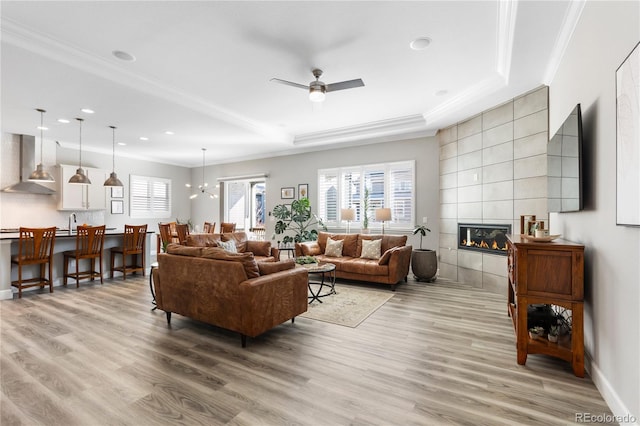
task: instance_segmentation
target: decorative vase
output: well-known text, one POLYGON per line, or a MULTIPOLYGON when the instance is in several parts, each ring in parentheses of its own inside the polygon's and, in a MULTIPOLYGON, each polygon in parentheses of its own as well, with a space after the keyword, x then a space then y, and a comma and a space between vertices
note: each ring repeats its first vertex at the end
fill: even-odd
POLYGON ((556 343, 557 343, 558 339, 558 335, 554 335, 548 334, 547 339, 548 337, 549 342, 556 343))
POLYGON ((411 268, 414 275, 418 281, 426 281, 431 282, 435 280, 437 272, 437 258, 435 250, 425 249, 415 249, 412 251, 411 264, 411 268))
POLYGON ((363 229, 361 229, 360 233, 363 234, 369 234, 370 232, 371 231, 367 228, 363 229))

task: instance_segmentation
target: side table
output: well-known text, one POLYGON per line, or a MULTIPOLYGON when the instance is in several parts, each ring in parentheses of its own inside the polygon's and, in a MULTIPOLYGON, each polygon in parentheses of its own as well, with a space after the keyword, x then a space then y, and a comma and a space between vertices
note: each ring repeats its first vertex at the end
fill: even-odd
POLYGON ((155 297, 155 294, 153 286, 153 273, 154 269, 158 268, 159 265, 158 262, 154 262, 151 264, 151 268, 149 276, 149 282, 150 290, 152 297, 153 298, 151 304, 152 302, 153 308, 152 306, 152 311, 157 309, 155 297))
POLYGON ((278 247, 279 252, 279 256, 278 260, 281 260, 282 254, 282 252, 287 252, 287 258, 295 258, 295 248, 293 247, 278 247))
POLYGON ((321 276, 321 282, 313 281, 309 277, 308 286, 311 296, 309 296, 309 304, 316 300, 321 303, 323 303, 320 298, 335 294, 336 294, 335 287, 335 272, 336 268, 335 264, 329 263, 323 263, 316 266, 303 266, 308 270, 309 275, 314 274, 321 276), (326 293, 322 294, 322 290, 325 286, 331 289, 326 293), (316 292, 313 291, 312 284, 319 285, 316 292), (328 273, 328 283, 325 285, 325 277, 328 273))

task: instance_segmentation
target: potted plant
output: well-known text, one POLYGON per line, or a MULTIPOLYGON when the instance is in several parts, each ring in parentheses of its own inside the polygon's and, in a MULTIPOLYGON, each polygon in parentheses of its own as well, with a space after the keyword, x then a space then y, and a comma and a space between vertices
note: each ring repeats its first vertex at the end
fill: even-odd
POLYGON ((321 219, 316 215, 312 213, 310 203, 307 197, 292 201, 291 205, 281 204, 274 207, 272 214, 277 220, 275 227, 275 233, 279 235, 290 231, 294 233, 293 237, 289 235, 285 235, 282 239, 283 244, 304 242, 305 241, 313 241, 317 240, 318 234, 316 227, 320 227, 326 231, 327 229, 321 219))
POLYGON ((365 234, 369 233, 368 225, 369 223, 368 213, 369 209, 369 192, 368 188, 365 187, 364 192, 363 205, 362 224, 362 228, 361 233, 365 234))
POLYGON ((548 340, 553 343, 557 343, 560 329, 561 328, 557 325, 553 325, 552 327, 551 325, 549 332, 547 336, 548 340))
POLYGON ((529 328, 529 335, 531 339, 536 339, 544 335, 545 329, 541 326, 536 326, 529 328))
POLYGON ((411 266, 413 274, 418 281, 434 281, 437 273, 437 258, 435 250, 425 249, 422 248, 422 238, 426 236, 426 232, 431 232, 431 230, 424 225, 416 225, 413 231, 413 235, 420 234, 420 248, 412 250, 411 266))

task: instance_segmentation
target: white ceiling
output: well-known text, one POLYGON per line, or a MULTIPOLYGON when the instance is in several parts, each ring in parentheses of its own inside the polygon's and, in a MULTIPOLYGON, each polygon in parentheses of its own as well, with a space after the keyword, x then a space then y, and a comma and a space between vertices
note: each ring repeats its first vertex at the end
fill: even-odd
POLYGON ((111 154, 111 125, 117 125, 116 140, 127 144, 116 148, 117 154, 190 167, 202 165, 202 147, 207 148, 207 165, 349 144, 358 144, 425 135, 505 101, 549 81, 582 9, 582 2, 560 1, 336 1, 139 2, 135 1, 1 1, 2 131, 34 135, 40 118, 35 108, 47 109, 45 139, 73 149, 78 147, 78 126, 74 118, 83 116, 83 149, 111 154), (362 77, 365 87, 328 93, 322 108, 314 108, 304 90, 268 81, 273 77, 305 84, 313 80, 312 68, 325 70, 321 80, 328 84, 362 77), (425 51, 410 50, 409 41, 425 36, 433 40, 425 51), (111 54, 116 49, 135 55, 135 62, 122 62, 111 54), (90 115, 79 112, 84 106, 96 111, 90 115), (70 124, 57 123, 58 117, 72 120, 70 124))

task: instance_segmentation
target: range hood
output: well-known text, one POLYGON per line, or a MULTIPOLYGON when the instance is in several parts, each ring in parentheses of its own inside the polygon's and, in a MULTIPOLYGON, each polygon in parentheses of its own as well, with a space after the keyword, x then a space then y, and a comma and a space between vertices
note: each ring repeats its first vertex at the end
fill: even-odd
POLYGON ((19 182, 2 189, 2 192, 17 193, 25 193, 47 195, 52 195, 56 191, 37 183, 23 180, 23 176, 29 176, 31 172, 35 169, 35 137, 28 135, 15 135, 19 137, 19 156, 20 160, 19 171, 19 182))

